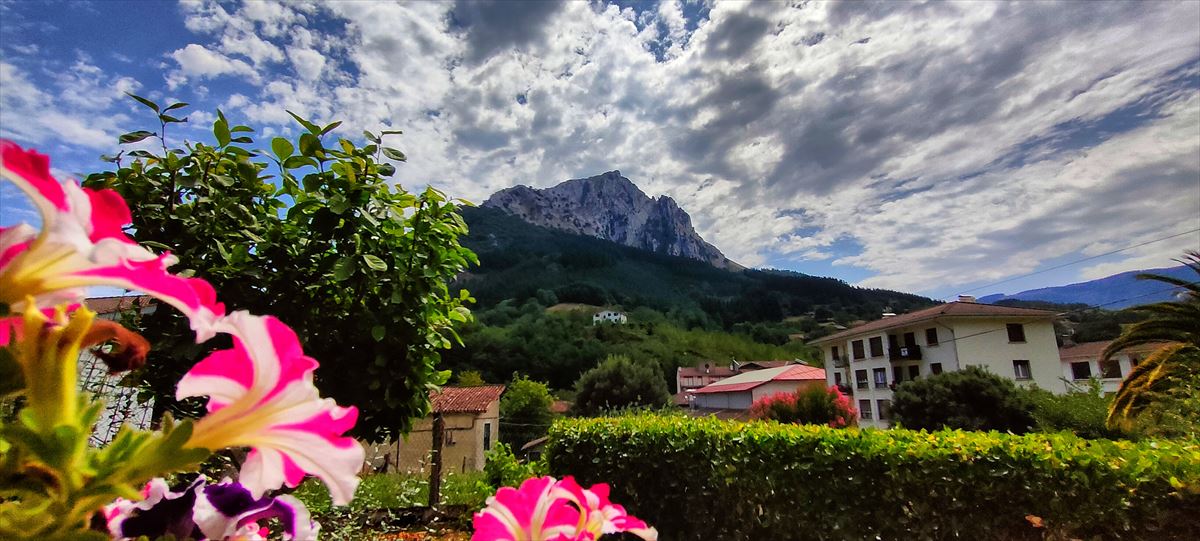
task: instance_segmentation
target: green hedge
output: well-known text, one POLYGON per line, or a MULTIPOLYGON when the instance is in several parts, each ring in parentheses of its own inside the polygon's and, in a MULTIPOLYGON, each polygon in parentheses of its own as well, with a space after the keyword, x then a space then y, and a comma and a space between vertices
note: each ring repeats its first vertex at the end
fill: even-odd
POLYGON ((745 423, 643 414, 624 417, 560 420, 551 428, 548 460, 552 475, 573 475, 583 483, 609 482, 614 500, 659 529, 662 540, 923 539, 1035 539, 1068 537, 1086 539, 1200 539, 1200 443, 1116 442, 1053 434, 1012 435, 989 432, 831 429, 827 427, 782 425, 774 422, 745 423), (1027 514, 1041 518, 1042 528, 1033 527, 1027 514))

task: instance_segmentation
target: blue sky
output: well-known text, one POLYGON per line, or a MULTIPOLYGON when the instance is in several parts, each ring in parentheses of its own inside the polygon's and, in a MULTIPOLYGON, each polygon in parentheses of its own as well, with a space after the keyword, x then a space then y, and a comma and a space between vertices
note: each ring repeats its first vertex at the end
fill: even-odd
MULTIPOLYGON (((1200 231, 990 288, 980 286, 1200 227, 1200 3, 767 3, 651 1, 591 2, 240 3, 186 2, 0 2, 0 135, 51 153, 56 168, 66 176, 104 168, 97 155, 115 152, 118 134, 147 127, 151 118, 122 92, 191 103, 189 123, 170 135, 179 139, 205 139, 216 109, 269 135, 294 130, 285 108, 322 121, 345 120, 338 132, 352 138, 364 129, 404 129, 398 144, 410 158, 396 175, 405 186, 431 185, 479 202, 498 189, 521 183, 541 187, 618 168, 649 195, 671 195, 688 212, 702 235, 737 262, 836 277, 865 286, 901 289, 944 298, 966 290, 979 295, 1081 281, 1132 269, 1166 266, 1186 248, 1200 248, 1200 231)), ((0 224, 35 219, 10 185, 0 187, 0 224)))

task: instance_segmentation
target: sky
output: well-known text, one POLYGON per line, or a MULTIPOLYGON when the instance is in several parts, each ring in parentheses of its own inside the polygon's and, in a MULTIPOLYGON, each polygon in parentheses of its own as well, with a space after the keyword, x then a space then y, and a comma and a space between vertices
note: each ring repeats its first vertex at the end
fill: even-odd
MULTIPOLYGON (((898 2, 878 3, 653 1, 637 2, 220 2, 189 0, 181 2, 0 2, 0 136, 47 152, 64 178, 106 168, 96 157, 116 152, 119 133, 153 128, 148 111, 123 95, 130 91, 161 102, 188 101, 188 122, 167 135, 175 141, 209 139, 215 111, 257 128, 259 137, 297 131, 286 110, 324 122, 344 120, 335 135, 356 139, 362 130, 403 129, 393 144, 408 154, 395 179, 409 189, 430 185, 478 203, 499 189, 518 184, 542 187, 618 169, 650 196, 671 195, 690 214, 698 232, 736 262, 844 279, 849 283, 948 298, 959 293, 1003 293, 1093 279, 1128 270, 1169 266, 1186 249, 1200 249, 1200 2, 898 2), (1093 257, 1143 242, 1118 254, 1093 257)), ((37 220, 11 185, 0 185, 0 224, 37 220)))

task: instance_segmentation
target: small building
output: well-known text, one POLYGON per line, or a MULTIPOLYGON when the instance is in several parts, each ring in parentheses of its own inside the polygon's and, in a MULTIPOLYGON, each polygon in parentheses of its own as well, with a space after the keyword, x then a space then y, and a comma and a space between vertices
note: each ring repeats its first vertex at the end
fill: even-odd
POLYGON ((823 388, 826 383, 825 369, 799 364, 794 364, 745 372, 716 382, 690 392, 694 397, 693 406, 700 409, 719 410, 747 410, 756 401, 780 393, 790 393, 813 387, 823 388))
POLYGON ((963 295, 956 301, 900 315, 886 314, 881 318, 811 342, 821 348, 828 372, 828 383, 852 394, 860 416, 859 426, 885 428, 890 426, 890 407, 895 386, 901 382, 974 366, 1011 379, 1023 386, 1034 385, 1058 393, 1066 392, 1053 325, 1057 312, 977 303, 973 297, 963 295))
POLYGON ((1065 379, 1084 387, 1092 377, 1100 378, 1104 393, 1113 393, 1118 390, 1122 381, 1142 359, 1165 344, 1161 343, 1145 344, 1128 348, 1118 353, 1108 362, 1100 363, 1101 354, 1112 341, 1110 340, 1075 344, 1059 348, 1059 355, 1062 367, 1062 374, 1065 379))
POLYGON ((623 324, 627 323, 627 318, 626 313, 614 311, 602 311, 593 315, 593 325, 597 325, 602 323, 623 324))
POLYGON ((396 469, 403 472, 428 471, 432 449, 434 416, 441 414, 445 425, 442 454, 442 472, 457 472, 482 471, 484 464, 484 454, 498 442, 499 424, 499 400, 506 387, 499 385, 469 387, 445 387, 431 395, 432 411, 430 415, 415 423, 409 434, 401 440, 373 453, 379 458, 372 461, 375 469, 396 469), (386 454, 379 454, 384 449, 386 454))
MULTIPOLYGON (((124 425, 143 430, 151 428, 153 412, 153 398, 141 401, 137 388, 121 384, 125 374, 110 374, 108 366, 88 349, 82 349, 77 360, 78 385, 80 390, 86 392, 103 401, 105 405, 89 440, 90 445, 99 447, 110 443, 124 425)), ((145 295, 95 297, 85 299, 84 304, 101 319, 119 321, 123 314, 135 312, 143 316, 156 312, 157 305, 153 298, 145 295)))

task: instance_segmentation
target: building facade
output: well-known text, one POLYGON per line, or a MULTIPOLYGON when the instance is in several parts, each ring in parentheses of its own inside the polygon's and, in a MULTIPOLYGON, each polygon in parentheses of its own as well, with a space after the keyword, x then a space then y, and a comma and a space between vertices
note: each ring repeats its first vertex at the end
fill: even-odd
POLYGON ((455 472, 482 471, 485 461, 485 453, 496 445, 499 433, 499 401, 505 387, 500 385, 471 387, 445 387, 439 392, 432 395, 432 414, 416 422, 408 435, 399 441, 371 448, 370 465, 377 471, 423 472, 429 469, 432 453, 434 416, 441 414, 444 424, 442 459, 442 472, 455 472))
POLYGON ((825 369, 799 364, 793 364, 772 368, 767 368, 750 371, 721 380, 701 388, 690 391, 693 397, 691 404, 694 408, 708 410, 748 410, 754 402, 779 393, 791 393, 804 389, 815 387, 823 388, 826 384, 825 369))
POLYGON ((623 324, 627 323, 627 317, 623 312, 609 311, 602 311, 593 315, 593 325, 604 323, 623 324))
POLYGON ((1022 385, 1033 385, 1059 393, 1065 392, 1053 322, 1056 316, 1054 312, 976 303, 973 298, 964 296, 957 301, 901 315, 892 315, 813 341, 821 350, 826 363, 827 384, 838 386, 851 397, 860 414, 859 426, 885 428, 890 426, 890 406, 895 386, 906 381, 977 365, 995 374, 1010 378, 1022 385))
POLYGON ((1060 348, 1059 352, 1063 378, 1080 387, 1087 387, 1091 378, 1100 379, 1104 393, 1115 393, 1123 380, 1139 362, 1155 350, 1165 345, 1160 343, 1140 345, 1125 349, 1118 353, 1108 362, 1100 362, 1101 354, 1112 341, 1100 341, 1074 344, 1060 348))

